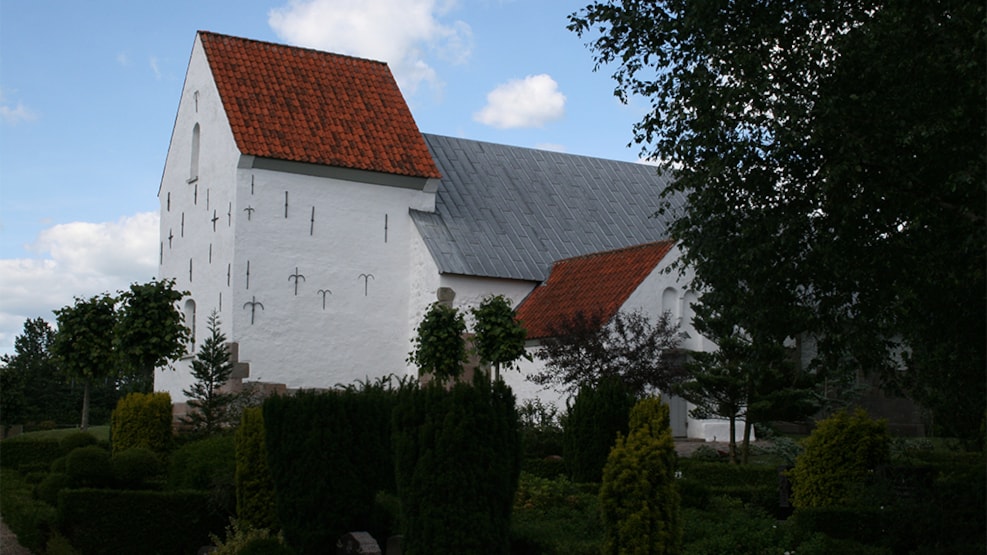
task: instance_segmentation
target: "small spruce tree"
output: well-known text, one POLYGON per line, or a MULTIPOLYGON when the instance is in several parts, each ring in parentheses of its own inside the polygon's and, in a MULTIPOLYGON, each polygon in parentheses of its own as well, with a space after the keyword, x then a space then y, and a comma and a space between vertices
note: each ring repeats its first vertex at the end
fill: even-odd
POLYGON ((207 435, 218 431, 231 422, 231 406, 236 400, 236 394, 227 392, 222 389, 231 376, 233 368, 225 336, 220 329, 220 319, 215 311, 208 317, 207 326, 209 333, 192 362, 192 375, 195 380, 191 388, 182 392, 189 398, 187 403, 190 408, 189 413, 181 421, 192 428, 193 432, 207 435))
POLYGON ((643 554, 668 555, 680 553, 682 546, 682 531, 680 517, 680 497, 674 482, 676 454, 670 426, 669 406, 656 397, 641 399, 631 411, 628 436, 620 435, 607 460, 600 491, 601 513, 605 534, 602 554, 643 554))

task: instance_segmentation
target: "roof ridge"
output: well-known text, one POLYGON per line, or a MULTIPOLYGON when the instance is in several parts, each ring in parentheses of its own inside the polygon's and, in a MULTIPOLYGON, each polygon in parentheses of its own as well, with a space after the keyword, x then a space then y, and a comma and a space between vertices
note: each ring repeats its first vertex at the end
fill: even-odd
POLYGON ((312 53, 356 60, 389 66, 387 62, 379 60, 324 50, 312 47, 302 46, 237 36, 200 29, 196 33, 199 35, 209 35, 217 38, 228 39, 293 50, 307 51, 312 53))
POLYGON ((555 261, 555 264, 573 260, 581 260, 619 254, 623 252, 641 249, 642 250, 650 247, 665 246, 670 244, 674 245, 675 241, 672 239, 662 239, 645 243, 622 247, 605 251, 598 251, 566 258, 555 261))

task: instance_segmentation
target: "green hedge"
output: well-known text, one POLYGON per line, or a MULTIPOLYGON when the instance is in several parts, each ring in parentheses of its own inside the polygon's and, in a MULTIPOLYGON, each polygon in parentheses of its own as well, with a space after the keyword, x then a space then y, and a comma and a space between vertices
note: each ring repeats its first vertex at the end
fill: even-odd
POLYGON ((111 418, 111 441, 113 453, 137 447, 149 449, 159 454, 168 452, 172 448, 174 439, 172 425, 172 402, 169 394, 164 392, 155 393, 132 393, 119 400, 111 418))
POLYGON ((629 415, 635 399, 619 379, 603 379, 597 386, 585 386, 581 388, 566 415, 563 424, 563 457, 571 479, 578 482, 588 482, 599 483, 602 477, 603 467, 619 433, 627 435, 629 415))
POLYGON ((243 411, 240 425, 235 434, 236 460, 235 476, 237 516, 241 523, 260 529, 278 529, 275 499, 274 486, 268 463, 262 407, 251 407, 243 411))
POLYGON ((779 482, 779 471, 776 467, 752 464, 742 465, 729 464, 725 462, 710 462, 691 459, 679 459, 678 464, 680 478, 677 482, 682 499, 683 506, 705 509, 711 497, 724 496, 735 498, 746 504, 752 504, 776 516, 782 516, 780 505, 779 482))
POLYGON ((377 491, 394 491, 394 474, 391 451, 390 416, 398 394, 382 384, 368 385, 361 388, 323 392, 304 391, 290 397, 271 397, 264 403, 263 411, 269 467, 275 490, 277 516, 288 544, 301 553, 322 553, 327 546, 333 546, 342 534, 355 530, 369 530, 373 523, 374 500, 377 491))
POLYGON ((210 511, 209 494, 205 492, 183 491, 175 492, 121 491, 97 489, 62 490, 59 500, 59 528, 77 550, 88 555, 114 555, 122 553, 139 553, 149 555, 184 555, 197 552, 201 546, 211 545, 209 534, 222 534, 226 517, 210 511))
POLYGON ((28 436, 19 436, 0 442, 0 466, 17 470, 29 466, 34 467, 39 465, 48 469, 54 461, 65 454, 58 439, 52 439, 40 440, 32 439, 28 436))

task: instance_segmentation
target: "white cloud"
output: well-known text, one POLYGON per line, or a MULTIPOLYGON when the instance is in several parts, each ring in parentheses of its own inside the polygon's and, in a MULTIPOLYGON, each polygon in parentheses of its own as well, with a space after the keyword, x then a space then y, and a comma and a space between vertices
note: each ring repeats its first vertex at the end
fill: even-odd
POLYGON ((23 122, 35 121, 38 117, 36 113, 18 100, 14 105, 6 98, 4 91, 0 90, 0 119, 5 123, 12 125, 23 122))
POLYGON ((163 77, 160 69, 157 58, 153 56, 149 58, 149 65, 157 80, 159 80, 163 77))
POLYGON ((549 122, 557 120, 564 116, 566 97, 559 91, 557 82, 545 73, 512 80, 499 86, 487 94, 487 105, 480 111, 474 114, 474 120, 484 124, 503 129, 514 128, 540 127, 549 122))
POLYGON ((115 222, 94 223, 82 222, 59 224, 42 231, 30 249, 37 254, 38 258, 0 259, 0 352, 11 353, 14 337, 20 334, 26 319, 40 317, 54 323, 53 310, 72 304, 75 297, 83 298, 105 292, 114 293, 127 288, 132 282, 148 282, 157 272, 159 235, 158 213, 148 212, 122 218, 115 222))
POLYGON ((291 0, 287 6, 270 10, 268 23, 280 38, 292 44, 387 62, 402 90, 407 94, 413 94, 423 82, 437 89, 441 84, 435 70, 427 61, 427 54, 433 54, 446 61, 456 63, 463 62, 469 57, 472 46, 472 32, 470 26, 461 21, 446 23, 439 20, 450 12, 456 2, 440 0, 291 0))

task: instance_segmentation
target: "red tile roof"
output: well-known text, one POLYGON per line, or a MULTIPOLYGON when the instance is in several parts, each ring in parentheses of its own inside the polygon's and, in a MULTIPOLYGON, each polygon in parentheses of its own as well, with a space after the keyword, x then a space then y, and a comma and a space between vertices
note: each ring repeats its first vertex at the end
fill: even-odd
POLYGON ((536 288, 518 307, 517 316, 527 330, 529 339, 538 339, 552 336, 552 327, 581 313, 587 318, 601 317, 603 322, 608 322, 675 244, 672 240, 641 245, 566 259, 555 262, 548 278, 544 284, 536 288))
POLYGON ((405 101, 387 65, 381 62, 199 31, 199 35, 238 147, 243 154, 277 159, 435 179, 441 176, 405 101))

